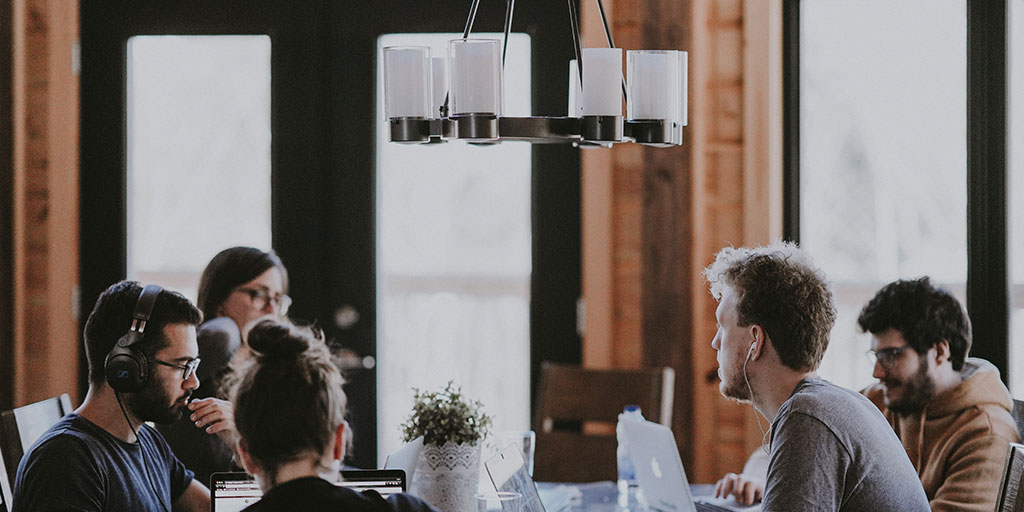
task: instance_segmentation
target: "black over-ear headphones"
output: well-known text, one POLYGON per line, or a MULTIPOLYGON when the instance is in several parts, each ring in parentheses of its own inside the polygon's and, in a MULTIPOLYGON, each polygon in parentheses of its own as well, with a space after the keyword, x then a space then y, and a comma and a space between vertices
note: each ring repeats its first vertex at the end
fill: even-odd
POLYGON ((151 315, 157 297, 164 289, 158 285, 147 285, 140 294, 135 306, 129 331, 120 338, 105 358, 105 374, 107 383, 117 392, 135 392, 141 390, 148 381, 148 362, 145 356, 131 347, 143 340, 145 329, 151 315))

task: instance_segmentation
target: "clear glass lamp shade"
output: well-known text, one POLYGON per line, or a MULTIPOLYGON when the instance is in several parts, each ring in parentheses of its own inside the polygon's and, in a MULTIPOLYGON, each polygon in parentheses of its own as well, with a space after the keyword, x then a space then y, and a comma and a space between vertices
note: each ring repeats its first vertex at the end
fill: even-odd
POLYGON ((502 89, 501 47, 498 39, 456 39, 449 42, 450 92, 451 116, 472 114, 501 115, 502 89))
MULTIPOLYGON (((680 58, 677 50, 636 50, 627 52, 627 77, 629 93, 627 97, 627 119, 632 120, 657 120, 678 121, 681 115, 680 104, 683 94, 680 90, 680 58)), ((586 63, 583 70, 586 72, 586 63)))
POLYGON ((621 90, 622 72, 622 50, 618 48, 582 48, 583 72, 582 97, 581 105, 583 116, 622 116, 622 94, 621 90))
POLYGON ((440 110, 443 105, 448 94, 448 84, 447 61, 446 57, 433 57, 431 60, 432 94, 431 117, 435 118, 440 117, 440 110))
POLYGON ((384 73, 385 112, 387 118, 431 118, 431 69, 430 48, 425 47, 383 47, 384 73))

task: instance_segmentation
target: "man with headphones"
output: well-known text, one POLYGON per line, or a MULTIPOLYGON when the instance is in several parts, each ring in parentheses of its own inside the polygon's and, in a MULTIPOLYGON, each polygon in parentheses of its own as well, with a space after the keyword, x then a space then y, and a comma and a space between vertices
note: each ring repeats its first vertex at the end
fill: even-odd
POLYGON ((111 286, 101 295, 87 321, 84 334, 89 370, 89 391, 82 405, 43 434, 22 459, 17 472, 13 503, 13 511, 77 510, 100 511, 144 510, 151 511, 210 510, 209 490, 176 458, 162 436, 145 422, 170 423, 187 414, 208 431, 229 438, 235 433, 229 403, 210 399, 189 403, 189 397, 199 384, 194 372, 199 364, 196 328, 203 315, 182 295, 151 285, 143 288, 134 282, 122 281, 111 286))
POLYGON ((719 363, 720 391, 727 398, 749 403, 770 423, 769 462, 761 511, 929 511, 928 501, 915 471, 899 441, 876 406, 860 394, 838 387, 815 374, 827 346, 836 313, 830 285, 822 272, 796 244, 779 242, 766 247, 722 249, 705 272, 713 296, 720 301, 715 313, 719 329, 711 343, 719 363))

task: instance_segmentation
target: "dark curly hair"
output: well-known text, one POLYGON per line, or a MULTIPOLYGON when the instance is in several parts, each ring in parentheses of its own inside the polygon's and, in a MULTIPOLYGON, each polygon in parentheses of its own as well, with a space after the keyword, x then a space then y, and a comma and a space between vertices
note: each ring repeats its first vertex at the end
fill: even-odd
POLYGON ((717 254, 714 262, 704 270, 712 295, 720 301, 724 287, 731 287, 737 294, 737 322, 739 326, 760 325, 766 331, 782 363, 789 368, 800 371, 812 371, 817 369, 828 345, 830 333, 835 321, 836 313, 831 287, 825 275, 796 244, 789 242, 777 242, 768 246, 748 248, 725 247, 717 254))
POLYGON ((858 318, 858 325, 862 331, 877 335, 891 329, 897 330, 917 353, 923 355, 943 340, 948 341, 954 370, 961 371, 972 344, 972 332, 969 317, 959 301, 948 291, 935 287, 927 276, 914 280, 898 280, 883 287, 863 308, 858 318))

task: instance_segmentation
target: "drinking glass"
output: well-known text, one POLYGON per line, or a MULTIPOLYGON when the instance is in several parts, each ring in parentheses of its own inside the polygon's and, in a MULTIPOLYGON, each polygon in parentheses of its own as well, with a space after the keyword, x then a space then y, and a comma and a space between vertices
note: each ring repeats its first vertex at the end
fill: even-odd
POLYGON ((524 512, 524 499, 521 493, 506 491, 499 491, 497 492, 489 492, 476 494, 477 512, 524 512))

